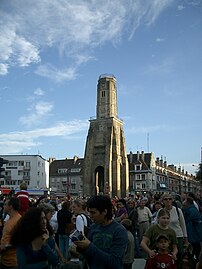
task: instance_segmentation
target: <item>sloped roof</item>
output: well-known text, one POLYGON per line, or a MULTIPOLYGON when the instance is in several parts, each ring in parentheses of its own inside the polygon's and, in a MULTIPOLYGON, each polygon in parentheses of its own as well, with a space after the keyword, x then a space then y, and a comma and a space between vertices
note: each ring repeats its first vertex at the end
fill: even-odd
MULTIPOLYGON (((140 152, 142 153, 138 153, 132 154, 132 163, 133 165, 142 164, 142 170, 146 170, 150 169, 151 160, 152 156, 152 153, 148 153, 140 152)), ((129 163, 130 165, 131 154, 129 154, 127 155, 129 163)))
POLYGON ((69 171, 74 168, 83 168, 83 163, 84 159, 82 158, 74 158, 72 159, 66 159, 60 160, 56 160, 50 163, 49 171, 50 175, 53 175, 58 174, 58 169, 68 169, 69 171))

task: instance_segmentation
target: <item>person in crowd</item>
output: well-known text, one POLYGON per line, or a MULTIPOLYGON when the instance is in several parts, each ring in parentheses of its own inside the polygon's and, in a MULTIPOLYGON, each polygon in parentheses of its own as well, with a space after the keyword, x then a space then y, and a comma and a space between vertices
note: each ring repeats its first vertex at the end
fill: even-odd
POLYGON ((130 207, 129 214, 129 218, 132 222, 132 227, 131 231, 134 237, 135 247, 135 256, 136 258, 140 258, 141 257, 141 253, 139 247, 139 231, 138 220, 137 205, 137 201, 135 200, 129 200, 128 205, 128 210, 130 207))
POLYGON ((119 199, 117 203, 117 209, 115 213, 115 220, 119 222, 123 219, 129 218, 128 217, 128 212, 126 206, 126 201, 123 199, 119 199))
POLYGON ((172 253, 173 258, 176 260, 177 252, 178 252, 177 247, 177 239, 175 231, 171 228, 169 227, 170 215, 168 211, 163 208, 159 210, 157 218, 157 224, 152 225, 145 233, 142 240, 140 246, 141 244, 142 249, 147 253, 149 257, 153 257, 155 256, 157 251, 156 246, 156 239, 159 234, 164 234, 168 237, 169 241, 169 252, 172 253))
POLYGON ((29 209, 25 212, 20 220, 16 225, 14 229, 12 234, 11 241, 12 245, 16 247, 18 269, 48 269, 50 265, 57 266, 59 265, 59 258, 57 254, 55 249, 55 245, 52 239, 49 235, 49 232, 47 228, 47 220, 44 212, 41 207, 34 207, 29 209))
POLYGON ((187 230, 188 238, 189 243, 192 245, 193 249, 193 253, 196 257, 198 260, 201 249, 202 230, 200 229, 201 227, 202 229, 202 225, 198 225, 201 221, 201 216, 198 210, 195 206, 194 204, 194 200, 190 197, 188 196, 184 203, 184 207, 183 210, 186 226, 187 230), (198 230, 197 227, 199 227, 199 228, 198 230))
POLYGON ((156 244, 157 252, 155 256, 148 259, 144 269, 152 269, 163 268, 176 269, 176 263, 172 256, 169 252, 169 240, 168 236, 164 234, 160 234, 157 238, 156 240, 156 244))
POLYGON ((89 231, 88 238, 84 238, 84 240, 76 241, 74 242, 77 246, 80 251, 84 254, 87 260, 88 265, 90 269, 123 269, 123 257, 127 246, 128 238, 126 229, 119 223, 112 219, 112 205, 110 197, 103 195, 98 195, 96 196, 92 196, 87 202, 87 207, 91 217, 94 222, 91 226, 89 231))
POLYGON ((19 198, 20 202, 20 206, 19 213, 22 215, 26 212, 30 205, 29 198, 29 194, 27 190, 27 184, 24 182, 23 181, 20 185, 20 191, 15 194, 15 197, 19 198))
POLYGON ((81 232, 84 236, 88 231, 87 226, 88 228, 88 224, 86 208, 86 201, 81 199, 78 199, 74 200, 71 207, 72 209, 72 211, 75 217, 75 229, 81 232))
POLYGON ((132 233, 131 234, 132 225, 132 221, 128 219, 123 219, 121 222, 122 225, 126 228, 128 237, 128 241, 127 248, 124 255, 123 259, 124 267, 122 268, 127 269, 132 269, 132 265, 134 261, 135 254, 134 250, 135 248, 134 237, 132 233))
POLYGON ((0 268, 4 269, 7 268, 13 268, 11 269, 17 268, 16 249, 12 246, 11 242, 11 238, 12 232, 15 226, 21 217, 21 214, 19 214, 20 205, 20 201, 18 198, 13 197, 6 199, 6 200, 4 204, 4 212, 8 214, 9 218, 6 223, 5 223, 3 228, 1 242, 0 246, 1 260, 0 268))
POLYGON ((55 238, 55 242, 56 240, 57 245, 59 245, 59 241, 58 234, 57 229, 58 231, 58 222, 57 217, 58 209, 57 204, 55 200, 51 200, 50 203, 54 208, 55 209, 53 214, 52 214, 51 218, 49 222, 54 232, 55 238))
POLYGON ((157 216, 158 212, 162 207, 162 203, 159 201, 157 201, 156 203, 155 201, 154 208, 151 220, 151 224, 156 224, 157 222, 157 216))
POLYGON ((193 203, 194 205, 197 209, 199 212, 199 207, 197 199, 194 193, 192 192, 188 192, 187 195, 187 197, 191 197, 193 199, 193 203))
POLYGON ((137 203, 135 199, 130 198, 127 202, 127 212, 129 216, 130 214, 134 209, 136 206, 137 208, 137 203))
POLYGON ((55 245, 55 247, 54 247, 60 259, 61 263, 66 263, 66 259, 63 255, 58 246, 55 240, 55 234, 53 228, 50 224, 50 221, 55 212, 55 208, 49 203, 43 203, 38 206, 42 208, 42 209, 45 214, 47 221, 47 229, 49 233, 49 241, 51 240, 53 245, 55 245))
POLYGON ((66 201, 68 200, 62 202, 61 208, 58 212, 57 216, 58 224, 58 228, 59 246, 60 250, 65 259, 69 258, 68 257, 69 239, 69 235, 72 229, 73 229, 72 218, 72 214, 70 210, 70 201, 66 201), (67 226, 67 225, 71 225, 71 229, 68 231, 66 230, 67 226))
POLYGON ((202 269, 202 251, 199 256, 199 260, 196 265, 196 269, 202 269))
POLYGON ((162 201, 164 205, 164 207, 170 214, 170 218, 169 227, 173 229, 175 231, 177 238, 177 246, 178 250, 177 261, 177 267, 178 269, 182 269, 182 261, 184 253, 184 245, 188 245, 187 234, 186 226, 182 210, 179 208, 175 206, 173 206, 173 198, 171 194, 169 193, 164 193, 162 196, 162 201))
POLYGON ((140 243, 142 239, 145 232, 150 226, 152 215, 152 214, 149 208, 145 206, 146 201, 145 198, 142 198, 140 201, 139 205, 137 209, 138 216, 139 232, 139 241, 140 243))
POLYGON ((79 258, 79 254, 76 249, 76 246, 74 245, 72 245, 69 250, 70 256, 70 258, 68 262, 61 267, 61 269, 83 269, 83 267, 84 267, 82 262, 79 258))
POLYGON ((3 227, 4 221, 4 209, 3 211, 4 205, 4 199, 3 195, 0 195, 0 238, 1 240, 3 227))

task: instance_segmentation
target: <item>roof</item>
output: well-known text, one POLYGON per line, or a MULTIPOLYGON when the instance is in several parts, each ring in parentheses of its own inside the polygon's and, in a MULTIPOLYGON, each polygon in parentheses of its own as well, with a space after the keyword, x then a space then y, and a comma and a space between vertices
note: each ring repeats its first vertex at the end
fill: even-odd
MULTIPOLYGON (((82 158, 75 157, 72 159, 54 160, 54 161, 50 163, 49 170, 50 175, 54 175, 57 174, 58 176, 58 169, 68 169, 67 173, 70 173, 71 171, 71 169, 81 168, 82 170, 83 166, 84 159, 82 158)), ((62 177, 62 174, 61 175, 62 177)))
POLYGON ((143 152, 138 152, 134 154, 130 154, 126 155, 128 156, 129 166, 130 164, 135 165, 142 164, 142 170, 148 170, 152 167, 151 166, 152 153, 145 153, 142 151, 143 152))

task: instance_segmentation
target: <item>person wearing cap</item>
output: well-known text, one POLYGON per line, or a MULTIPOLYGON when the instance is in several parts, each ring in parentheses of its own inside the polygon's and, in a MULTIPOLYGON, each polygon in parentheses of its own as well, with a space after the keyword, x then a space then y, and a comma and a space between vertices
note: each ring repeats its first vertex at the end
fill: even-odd
POLYGON ((169 227, 173 229, 175 231, 177 238, 177 246, 178 250, 177 259, 177 267, 178 269, 182 269, 182 263, 184 252, 184 245, 188 245, 187 232, 186 225, 183 213, 181 209, 176 206, 173 205, 173 196, 169 193, 164 193, 162 197, 162 201, 164 205, 164 207, 170 214, 170 218, 169 227))
POLYGON ((148 259, 146 265, 145 264, 145 269, 167 268, 172 269, 176 269, 176 263, 172 256, 169 252, 169 239, 167 235, 165 234, 161 234, 157 236, 156 240, 156 244, 157 252, 155 256, 148 259))

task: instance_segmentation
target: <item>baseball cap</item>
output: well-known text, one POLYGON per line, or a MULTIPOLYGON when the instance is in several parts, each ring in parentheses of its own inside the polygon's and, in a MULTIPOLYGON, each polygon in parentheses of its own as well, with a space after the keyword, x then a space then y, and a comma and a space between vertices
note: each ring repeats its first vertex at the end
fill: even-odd
POLYGON ((168 236, 164 234, 161 234, 157 236, 156 241, 157 242, 159 242, 162 238, 168 240, 169 242, 169 240, 168 236))

